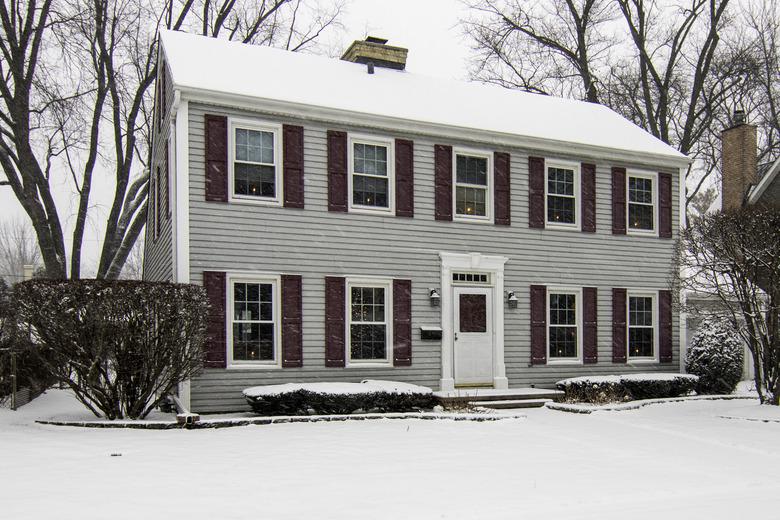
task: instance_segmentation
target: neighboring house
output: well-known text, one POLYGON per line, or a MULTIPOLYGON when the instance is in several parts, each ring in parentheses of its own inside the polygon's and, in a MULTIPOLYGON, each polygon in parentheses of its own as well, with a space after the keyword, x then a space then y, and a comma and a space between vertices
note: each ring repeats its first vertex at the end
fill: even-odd
POLYGON ((680 187, 689 159, 603 106, 480 85, 434 79, 404 71, 407 51, 374 38, 352 44, 342 61, 174 32, 162 33, 144 272, 145 279, 204 284, 211 302, 206 369, 180 391, 193 410, 203 412, 245 408, 241 390, 252 385, 312 381, 357 381, 367 378, 406 381, 446 390, 461 386, 512 387, 550 387, 559 379, 578 375, 679 370, 679 346, 684 334, 679 314, 672 310, 667 281, 678 231, 684 223, 680 187))

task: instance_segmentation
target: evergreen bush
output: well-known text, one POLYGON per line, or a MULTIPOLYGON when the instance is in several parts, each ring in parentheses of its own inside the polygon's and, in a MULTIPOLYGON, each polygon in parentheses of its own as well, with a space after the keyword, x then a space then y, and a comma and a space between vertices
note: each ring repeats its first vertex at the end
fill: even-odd
POLYGON ((744 360, 744 348, 737 332, 726 319, 713 317, 704 319, 692 339, 686 355, 686 372, 699 376, 696 392, 700 394, 729 394, 733 392, 741 378, 744 360))
POLYGON ((440 403, 438 398, 431 393, 413 393, 377 392, 334 394, 314 392, 307 390, 298 390, 290 392, 285 392, 273 395, 253 396, 246 396, 247 401, 255 413, 266 416, 283 415, 287 416, 302 415, 350 414, 355 413, 380 413, 407 412, 429 410, 440 403))
POLYGON ((580 403, 601 404, 646 399, 670 398, 688 395, 696 385, 697 377, 691 375, 658 373, 660 374, 634 374, 607 376, 590 376, 578 377, 559 381, 555 386, 564 393, 564 401, 574 403, 580 403))

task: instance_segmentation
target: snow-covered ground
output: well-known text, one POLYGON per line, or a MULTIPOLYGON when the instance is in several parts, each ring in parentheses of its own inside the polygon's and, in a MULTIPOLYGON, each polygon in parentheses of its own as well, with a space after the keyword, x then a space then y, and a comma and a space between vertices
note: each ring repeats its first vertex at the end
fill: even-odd
POLYGON ((49 393, 18 411, 0 410, 0 518, 156 519, 161 518, 220 519, 255 518, 290 519, 510 518, 613 519, 730 519, 740 517, 780 518, 780 483, 776 475, 780 460, 780 423, 722 417, 776 417, 775 411, 748 401, 705 401, 652 405, 639 410, 581 415, 542 409, 526 411, 527 419, 482 423, 439 421, 393 420, 252 426, 212 430, 162 431, 58 427, 33 424, 33 419, 58 415, 77 404, 65 391, 49 393))

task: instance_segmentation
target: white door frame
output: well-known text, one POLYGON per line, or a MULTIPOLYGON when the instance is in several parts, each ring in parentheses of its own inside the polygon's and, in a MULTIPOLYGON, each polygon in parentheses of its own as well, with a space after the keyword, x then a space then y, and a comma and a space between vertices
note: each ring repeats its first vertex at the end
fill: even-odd
POLYGON ((496 389, 508 389, 504 357, 504 265, 508 260, 507 256, 483 255, 479 253, 452 253, 442 252, 439 254, 441 261, 441 307, 442 341, 440 390, 444 391, 455 390, 454 369, 454 313, 452 275, 453 271, 483 272, 491 275, 493 291, 493 385, 496 389))

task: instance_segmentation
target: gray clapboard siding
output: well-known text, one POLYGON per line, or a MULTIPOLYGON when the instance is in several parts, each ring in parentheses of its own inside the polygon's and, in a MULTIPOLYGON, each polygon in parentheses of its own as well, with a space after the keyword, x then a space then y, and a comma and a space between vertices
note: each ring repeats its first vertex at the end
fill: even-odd
MULTIPOLYGON (((678 315, 673 316, 674 359, 672 364, 612 365, 612 287, 666 289, 673 248, 672 239, 611 235, 611 166, 646 167, 653 165, 616 164, 597 160, 597 233, 528 229, 528 154, 545 156, 544 152, 514 149, 500 151, 511 151, 511 226, 434 221, 433 144, 448 144, 493 150, 489 144, 457 142, 375 131, 380 135, 414 140, 415 192, 415 218, 333 213, 327 211, 326 130, 335 129, 368 133, 365 128, 332 127, 319 122, 291 120, 257 114, 260 120, 304 125, 305 210, 242 204, 209 203, 204 200, 204 114, 253 117, 247 112, 192 103, 189 108, 190 148, 190 266, 192 283, 201 283, 203 270, 258 271, 303 275, 303 368, 268 370, 236 369, 208 369, 192 381, 192 409, 203 412, 245 408, 240 391, 252 385, 307 381, 357 381, 367 378, 384 378, 437 387, 441 376, 441 344, 437 341, 421 341, 419 331, 421 325, 440 325, 440 309, 429 306, 428 287, 440 287, 440 251, 506 255, 510 258, 505 268, 505 288, 515 290, 520 301, 517 309, 505 309, 505 359, 510 386, 551 386, 558 379, 579 375, 645 371, 676 371, 678 366, 678 315), (324 367, 324 279, 324 275, 367 275, 412 279, 413 364, 409 367, 390 368, 336 369, 324 367), (598 365, 547 365, 530 367, 530 310, 528 296, 530 284, 556 284, 598 287, 598 365)), ((672 171, 674 201, 679 189, 677 172, 672 171)), ((672 223, 676 238, 679 214, 674 204, 672 223)), ((554 158, 582 161, 579 157, 558 156, 554 158)))
POLYGON ((167 66, 159 72, 167 77, 166 99, 164 104, 166 111, 163 117, 163 125, 159 128, 156 113, 153 121, 154 145, 151 158, 148 209, 145 230, 143 266, 143 279, 153 281, 174 281, 173 264, 173 232, 171 208, 173 196, 169 182, 173 177, 175 165, 172 160, 169 166, 169 174, 166 179, 165 170, 165 147, 170 138, 170 126, 171 110, 174 98, 174 91, 167 66), (155 238, 155 228, 157 216, 156 206, 152 204, 157 191, 156 178, 158 166, 161 170, 161 185, 160 189, 162 209, 159 233, 155 238), (165 205, 165 191, 169 193, 168 206, 165 205), (151 178, 155 178, 155 183, 151 182, 151 178))

